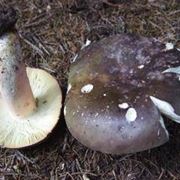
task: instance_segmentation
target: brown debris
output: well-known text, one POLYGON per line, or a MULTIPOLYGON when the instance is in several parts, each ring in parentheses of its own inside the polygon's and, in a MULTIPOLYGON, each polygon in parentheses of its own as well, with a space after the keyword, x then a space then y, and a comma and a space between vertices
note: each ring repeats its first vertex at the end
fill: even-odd
MULTIPOLYGON (((122 3, 120 7, 114 7, 106 4, 101 1, 95 1, 90 5, 88 0, 30 0, 1 0, 0 5, 5 4, 16 8, 20 14, 20 18, 17 25, 19 31, 22 38, 23 52, 24 59, 27 65, 35 67, 39 67, 46 70, 55 76, 64 90, 67 88, 67 75, 70 63, 86 41, 88 39, 93 42, 110 35, 125 32, 136 33, 141 35, 155 37, 164 42, 172 42, 175 46, 180 47, 179 37, 180 39, 180 4, 178 0, 158 0, 160 1, 136 0, 132 1, 127 5, 122 3)), ((112 156, 92 151, 83 146, 74 139, 68 132, 64 132, 66 128, 64 124, 63 117, 60 117, 60 124, 46 142, 34 147, 22 150, 16 150, 0 149, 0 179, 39 179, 82 180, 152 180, 156 179, 161 180, 176 180, 180 179, 180 136, 179 125, 166 121, 167 127, 170 133, 170 141, 166 144, 150 151, 122 156, 112 156)))
POLYGON ((16 11, 12 8, 8 8, 4 6, 0 7, 0 36, 4 33, 13 29, 14 29, 14 26, 18 18, 16 11))

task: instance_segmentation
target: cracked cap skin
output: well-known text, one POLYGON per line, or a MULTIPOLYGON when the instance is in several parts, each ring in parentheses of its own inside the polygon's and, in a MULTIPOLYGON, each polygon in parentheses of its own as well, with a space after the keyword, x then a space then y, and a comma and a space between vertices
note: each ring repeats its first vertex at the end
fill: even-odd
POLYGON ((180 121, 180 82, 179 77, 180 57, 180 53, 177 49, 167 50, 165 45, 152 38, 147 38, 134 35, 121 34, 112 36, 104 39, 87 47, 80 52, 76 60, 71 66, 69 76, 69 90, 67 94, 65 105, 65 117, 68 128, 72 135, 83 144, 91 149, 100 151, 105 153, 120 154, 133 153, 153 148, 161 145, 168 141, 169 137, 161 113, 167 116, 171 119, 179 123, 180 121), (174 68, 176 71, 170 70, 174 68))

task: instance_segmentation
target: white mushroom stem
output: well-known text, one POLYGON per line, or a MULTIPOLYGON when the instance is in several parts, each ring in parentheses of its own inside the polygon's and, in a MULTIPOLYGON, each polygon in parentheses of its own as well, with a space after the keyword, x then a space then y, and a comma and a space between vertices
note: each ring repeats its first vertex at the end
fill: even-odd
POLYGON ((36 104, 30 85, 27 75, 25 66, 23 62, 22 61, 22 54, 18 35, 16 32, 12 32, 2 35, 0 38, 0 85, 1 97, 3 100, 8 109, 10 114, 14 117, 22 118, 28 115, 33 112, 36 108, 36 104))

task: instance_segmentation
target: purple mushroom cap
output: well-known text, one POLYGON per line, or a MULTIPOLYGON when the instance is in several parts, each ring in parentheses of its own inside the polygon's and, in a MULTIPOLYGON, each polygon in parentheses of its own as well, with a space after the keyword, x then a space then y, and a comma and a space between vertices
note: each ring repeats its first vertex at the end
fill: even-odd
POLYGON ((161 145, 168 141, 169 137, 161 114, 165 115, 176 122, 180 123, 180 52, 175 49, 167 50, 165 45, 152 38, 148 38, 132 35, 121 34, 113 36, 92 44, 81 51, 76 60, 71 66, 69 74, 69 85, 65 105, 64 113, 68 129, 76 139, 89 148, 100 151, 105 153, 118 154, 132 153, 141 151, 156 147, 161 145))

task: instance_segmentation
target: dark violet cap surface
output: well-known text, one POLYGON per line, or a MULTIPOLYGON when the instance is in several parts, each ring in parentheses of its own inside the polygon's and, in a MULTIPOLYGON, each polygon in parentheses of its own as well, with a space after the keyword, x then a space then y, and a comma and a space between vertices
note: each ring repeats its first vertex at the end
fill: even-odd
POLYGON ((81 51, 77 59, 71 66, 69 76, 69 86, 65 106, 65 118, 69 129, 73 136, 86 146, 105 153, 120 154, 136 152, 156 147, 166 142, 169 138, 161 113, 164 114, 176 122, 180 122, 180 69, 180 53, 177 49, 167 50, 163 44, 152 38, 146 38, 133 35, 127 35, 123 34, 107 38, 92 44, 81 51))

